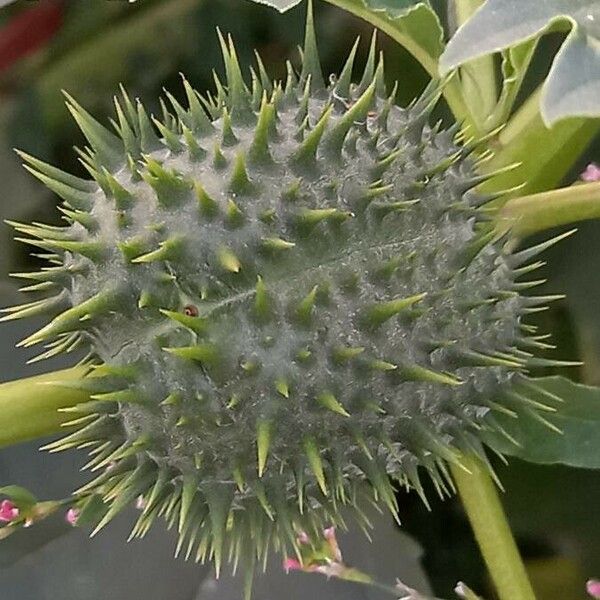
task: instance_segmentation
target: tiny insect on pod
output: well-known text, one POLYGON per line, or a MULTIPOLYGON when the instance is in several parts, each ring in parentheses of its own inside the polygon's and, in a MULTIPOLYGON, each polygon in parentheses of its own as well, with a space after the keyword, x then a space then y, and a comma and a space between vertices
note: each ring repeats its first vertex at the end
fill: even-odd
POLYGON ((90 374, 77 384, 92 392, 91 402, 73 408, 72 433, 48 446, 51 451, 82 447, 91 449, 88 467, 97 477, 75 493, 80 514, 102 501, 95 534, 128 504, 139 502, 142 509, 131 536, 143 536, 159 515, 180 532, 177 552, 197 560, 243 562, 250 583, 256 562, 265 562, 272 546, 288 557, 299 556, 298 531, 317 536, 328 526, 345 524, 342 512, 368 528, 362 508, 374 502, 397 514, 395 484, 413 488, 424 497, 420 477, 427 472, 442 495, 453 487, 446 467, 465 449, 484 458, 481 431, 503 431, 493 416, 518 406, 545 423, 527 368, 552 362, 533 357, 529 350, 546 346, 521 319, 556 297, 522 296, 533 284, 519 280, 538 266, 533 258, 561 237, 512 254, 480 208, 493 197, 479 195, 474 146, 457 144, 457 126, 443 132, 427 123, 440 91, 435 82, 407 108, 399 108, 385 86, 383 62, 373 41, 361 81, 352 83, 356 44, 339 76, 326 86, 321 75, 310 9, 300 73, 288 65, 287 81, 271 83, 260 60, 245 84, 232 40, 219 36, 225 62, 227 84, 216 81, 216 95, 202 97, 184 80, 187 109, 168 94, 172 109, 156 120, 124 93, 116 101, 115 136, 69 97, 68 106, 91 146, 81 157, 92 179, 83 180, 22 153, 27 169, 63 199, 67 227, 15 224, 28 243, 43 249, 53 264, 39 272, 18 274, 51 294, 45 299, 9 309, 4 320, 47 314, 52 320, 20 345, 46 344, 45 357, 87 345, 90 374))

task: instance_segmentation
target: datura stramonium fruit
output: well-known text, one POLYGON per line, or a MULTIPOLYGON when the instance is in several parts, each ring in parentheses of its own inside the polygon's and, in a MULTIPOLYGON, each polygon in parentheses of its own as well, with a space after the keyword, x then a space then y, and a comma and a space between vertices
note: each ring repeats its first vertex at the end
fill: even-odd
POLYGON ((80 156, 92 179, 80 179, 24 154, 28 170, 62 198, 67 227, 14 224, 53 263, 39 272, 17 275, 34 281, 31 290, 49 290, 48 298, 10 309, 7 319, 50 313, 52 321, 21 344, 48 343, 45 357, 86 344, 91 374, 78 383, 91 392, 91 402, 74 407, 73 433, 49 446, 53 450, 91 448, 90 468, 102 474, 75 494, 81 507, 101 497, 105 506, 97 530, 140 495, 145 502, 132 535, 144 535, 157 515, 178 526, 182 553, 198 560, 242 560, 250 572, 256 560, 264 561, 271 545, 286 555, 297 550, 298 531, 314 535, 350 514, 365 526, 364 507, 376 501, 396 513, 395 484, 422 491, 419 476, 427 471, 441 492, 450 486, 446 464, 465 450, 483 455, 481 431, 500 429, 493 413, 529 410, 537 415, 527 368, 543 362, 528 351, 542 344, 520 320, 549 299, 521 295, 530 286, 518 279, 539 265, 529 260, 551 243, 512 253, 480 207, 493 198, 479 193, 475 144, 457 142, 458 126, 445 132, 427 123, 440 86, 432 86, 408 108, 399 108, 385 89, 382 60, 377 61, 374 41, 361 82, 351 83, 355 46, 339 77, 323 82, 310 15, 299 75, 288 62, 287 81, 271 83, 259 59, 250 88, 244 82, 233 44, 221 38, 227 80, 213 96, 201 97, 184 81, 188 109, 167 94, 173 110, 161 120, 150 119, 142 106, 124 95, 116 104, 115 136, 69 97, 69 107, 90 145, 80 156))

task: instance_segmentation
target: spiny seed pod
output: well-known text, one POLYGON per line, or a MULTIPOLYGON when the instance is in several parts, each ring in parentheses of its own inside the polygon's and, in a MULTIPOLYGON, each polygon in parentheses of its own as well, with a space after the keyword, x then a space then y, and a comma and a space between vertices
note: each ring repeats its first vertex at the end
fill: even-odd
POLYGON ((216 97, 201 98, 184 80, 188 109, 168 95, 174 111, 155 121, 125 95, 116 104, 115 136, 69 97, 69 107, 91 146, 80 155, 93 180, 79 179, 22 153, 30 171, 63 199, 68 227, 14 224, 53 264, 39 272, 18 275, 34 282, 29 290, 51 290, 51 297, 8 310, 7 319, 50 313, 54 318, 21 345, 49 344, 41 359, 86 344, 91 374, 79 383, 93 394, 90 403, 75 407, 74 432, 49 446, 51 450, 92 447, 89 468, 102 474, 76 493, 84 510, 101 499, 104 510, 96 531, 140 495, 145 506, 131 534, 142 537, 158 515, 178 526, 182 554, 200 560, 243 560, 250 574, 256 561, 265 561, 270 546, 298 554, 297 531, 318 535, 325 525, 341 524, 343 506, 365 527, 367 522, 360 507, 376 501, 396 514, 395 484, 422 490, 419 474, 427 471, 441 492, 452 486, 445 465, 463 451, 482 453, 481 430, 500 430, 493 413, 527 409, 539 417, 527 368, 550 361, 533 358, 528 349, 545 346, 520 319, 553 298, 521 296, 531 284, 516 281, 539 265, 529 260, 556 240, 511 254, 480 208, 492 198, 480 196, 473 147, 456 143, 457 128, 444 132, 427 124, 440 90, 435 85, 405 110, 386 94, 382 59, 377 63, 374 39, 361 82, 351 83, 355 45, 339 78, 322 82, 310 12, 300 74, 289 65, 286 83, 270 82, 260 61, 248 90, 231 40, 221 39, 228 83, 217 82, 216 97))

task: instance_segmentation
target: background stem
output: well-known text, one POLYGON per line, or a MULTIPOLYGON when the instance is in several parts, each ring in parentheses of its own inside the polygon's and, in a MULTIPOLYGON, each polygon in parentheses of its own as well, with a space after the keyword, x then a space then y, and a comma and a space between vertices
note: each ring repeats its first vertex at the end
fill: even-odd
POLYGON ((452 473, 479 547, 497 591, 499 600, 535 600, 535 596, 510 529, 494 483, 491 478, 488 469, 481 460, 473 456, 463 455, 460 462, 471 472, 466 472, 458 466, 451 465, 452 473))

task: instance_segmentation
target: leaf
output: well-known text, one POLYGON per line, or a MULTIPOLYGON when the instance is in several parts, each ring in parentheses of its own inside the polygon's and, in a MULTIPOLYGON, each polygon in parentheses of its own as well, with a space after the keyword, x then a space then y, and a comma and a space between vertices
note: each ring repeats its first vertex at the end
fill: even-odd
POLYGON ((272 7, 276 9, 281 13, 285 12, 300 3, 303 0, 253 0, 260 4, 264 4, 268 6, 272 7))
POLYGON ((432 77, 438 77, 437 63, 444 49, 443 37, 444 33, 439 18, 427 2, 411 0, 327 0, 331 3, 360 17, 383 31, 408 50, 421 64, 432 77))
POLYGON ((440 71, 445 73, 472 59, 505 49, 535 38, 552 28, 565 25, 570 28, 570 33, 556 56, 545 84, 542 99, 542 116, 547 125, 569 116, 591 117, 600 116, 600 6, 597 0, 547 0, 543 2, 531 0, 487 0, 480 10, 458 30, 448 45, 440 61, 440 71))
POLYGON ((588 117, 600 117, 600 8, 597 2, 593 14, 588 14, 599 22, 593 34, 587 31, 584 26, 575 26, 565 42, 557 54, 545 84, 545 89, 542 101, 542 114, 546 123, 550 124, 568 116, 574 115, 588 117))
POLYGON ((534 380, 536 386, 548 393, 532 392, 528 394, 530 398, 556 409, 556 413, 544 413, 543 417, 560 429, 562 434, 553 431, 523 410, 516 410, 518 418, 507 416, 494 416, 503 427, 521 446, 516 446, 503 437, 496 435, 487 435, 487 442, 502 453, 540 464, 553 464, 558 463, 581 468, 600 469, 600 388, 576 383, 558 375, 534 380), (551 394, 562 398, 563 402, 551 398, 551 394))
POLYGON ((421 6, 428 5, 428 2, 424 2, 420 0, 364 0, 365 5, 370 9, 374 11, 385 11, 391 18, 397 18, 406 16, 411 10, 421 6))
POLYGON ((10 485, 6 486, 0 487, 0 495, 5 496, 12 500, 20 509, 30 508, 38 502, 37 498, 30 492, 26 489, 17 485, 10 485))
POLYGON ((518 164, 518 168, 508 171, 485 182, 481 187, 481 192, 493 192, 523 186, 506 197, 542 192, 558 186, 598 131, 600 127, 600 120, 591 121, 583 118, 571 118, 558 122, 549 130, 545 125, 539 111, 539 91, 530 96, 492 143, 491 147, 495 152, 493 157, 481 167, 488 173, 509 165, 518 164))

